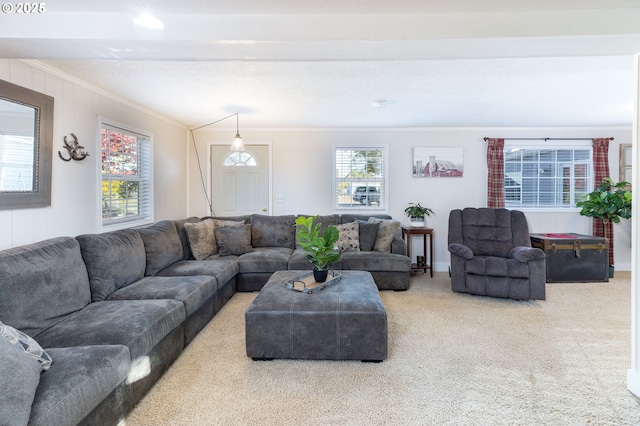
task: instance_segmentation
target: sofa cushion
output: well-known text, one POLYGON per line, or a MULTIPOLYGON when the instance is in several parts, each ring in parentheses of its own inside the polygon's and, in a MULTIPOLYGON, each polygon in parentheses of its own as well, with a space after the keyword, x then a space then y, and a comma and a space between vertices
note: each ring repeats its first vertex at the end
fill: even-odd
MULTIPOLYGON (((313 269, 313 265, 309 261, 307 257, 307 253, 301 248, 296 248, 296 249, 289 260, 287 269, 292 270, 309 270, 313 269)), ((328 265, 329 269, 341 269, 341 259, 328 265)))
POLYGON ((252 240, 251 244, 254 248, 263 247, 283 247, 293 249, 295 245, 295 215, 286 215, 274 216, 258 215, 254 214, 251 218, 252 232, 252 240))
POLYGON ((114 291, 140 279, 144 276, 146 265, 146 254, 143 241, 137 230, 131 229, 126 229, 100 234, 84 234, 76 237, 80 244, 82 254, 89 276, 93 301, 103 301, 114 291))
POLYGON ((293 249, 281 247, 263 247, 259 248, 255 248, 252 252, 241 255, 237 259, 240 273, 250 273, 265 272, 270 273, 281 270, 286 270, 293 251, 293 249))
POLYGON ((406 272, 410 270, 410 259, 404 255, 373 251, 371 252, 360 252, 346 252, 342 254, 341 259, 342 269, 349 270, 363 270, 373 272, 377 271, 398 272, 406 272))
POLYGON ((471 208, 466 208, 462 210, 462 223, 463 243, 471 249, 476 256, 489 256, 508 257, 510 250, 514 247, 512 229, 511 212, 506 209, 497 209, 483 208, 479 209, 471 208))
POLYGON ((108 297, 107 301, 121 300, 173 299, 184 303, 186 315, 189 316, 194 312, 212 295, 216 292, 218 287, 216 278, 209 276, 204 276, 169 277, 146 277, 136 282, 113 293, 108 297))
POLYGON ((52 361, 51 357, 47 353, 33 338, 18 330, 1 322, 0 323, 0 338, 3 338, 23 351, 28 356, 36 360, 39 364, 42 371, 47 370, 51 367, 52 361))
POLYGON ((359 226, 357 222, 349 222, 351 223, 341 224, 336 226, 339 232, 339 237, 335 244, 338 249, 340 253, 347 251, 360 251, 359 232, 359 226))
POLYGON ((99 344, 114 345, 124 345, 129 348, 132 359, 146 355, 152 348, 174 329, 182 324, 186 317, 184 304, 176 300, 136 300, 93 302, 82 310, 68 317, 63 321, 34 337, 49 351, 53 348, 95 345, 99 344))
POLYGON ((359 226, 359 243, 361 251, 372 251, 376 240, 379 227, 379 223, 358 220, 357 222, 359 226))
POLYGON ((202 261, 190 260, 186 260, 178 262, 161 271, 157 276, 180 276, 207 275, 215 278, 218 283, 218 287, 222 286, 227 282, 235 277, 239 270, 238 265, 234 258, 215 258, 219 255, 215 255, 202 261))
POLYGON ((207 219, 200 222, 188 223, 184 223, 185 230, 188 236, 189 243, 191 252, 196 260, 201 260, 206 258, 213 254, 217 253, 216 241, 214 232, 215 228, 214 219, 207 219))
POLYGON ((20 348, 12 344, 6 339, 0 337, 0 377, 2 377, 2 385, 0 389, 0 425, 24 425, 28 423, 36 390, 40 381, 41 366, 35 359, 29 356, 20 348))
POLYGON ((171 264, 183 259, 183 247, 174 221, 163 220, 148 227, 137 229, 143 241, 146 255, 146 266, 145 275, 150 276, 154 276, 158 272, 171 264))
POLYGON ((218 247, 218 252, 220 256, 226 256, 233 255, 238 256, 250 252, 253 248, 251 245, 252 236, 251 235, 251 225, 241 225, 243 226, 215 227, 215 236, 218 247))
POLYGON ((391 252, 392 246, 392 242, 401 225, 400 221, 394 220, 380 219, 376 217, 370 217, 367 221, 379 224, 376 240, 373 247, 373 251, 391 252))
POLYGON ((20 330, 29 335, 33 336, 62 320, 67 316, 83 308, 91 302, 91 296, 87 271, 81 255, 79 244, 73 237, 59 237, 20 247, 0 251, 0 320, 20 330))
POLYGON ((125 381, 132 364, 128 348, 122 345, 96 345, 65 348, 47 348, 56 361, 52 368, 41 375, 40 382, 31 411, 30 425, 76 425, 115 390, 119 384, 125 381))

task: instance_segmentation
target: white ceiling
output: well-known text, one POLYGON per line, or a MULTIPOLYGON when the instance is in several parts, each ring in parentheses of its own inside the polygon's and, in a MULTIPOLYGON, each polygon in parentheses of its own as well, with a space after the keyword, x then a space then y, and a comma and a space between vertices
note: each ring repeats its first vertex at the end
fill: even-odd
POLYGON ((38 59, 48 66, 82 79, 186 125, 197 126, 239 111, 241 128, 322 127, 527 126, 631 126, 633 114, 633 54, 640 52, 640 0, 271 0, 147 0, 58 0, 46 3, 46 12, 37 14, 0 13, 0 58, 38 59), (151 11, 166 24, 163 31, 136 26, 131 20, 142 11, 151 11), (376 99, 387 100, 382 108, 371 107, 376 99))

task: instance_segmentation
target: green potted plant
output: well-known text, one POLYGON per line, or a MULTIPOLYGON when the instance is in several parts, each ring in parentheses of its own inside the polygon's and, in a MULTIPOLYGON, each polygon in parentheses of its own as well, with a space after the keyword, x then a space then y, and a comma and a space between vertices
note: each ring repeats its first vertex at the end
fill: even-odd
POLYGON ((426 216, 431 216, 429 215, 434 214, 433 210, 427 207, 423 207, 420 203, 409 203, 410 205, 404 211, 406 216, 410 218, 412 226, 424 227, 426 224, 426 216))
POLYGON ((296 235, 298 243, 307 253, 307 258, 314 267, 313 271, 315 282, 322 282, 326 281, 328 273, 328 264, 339 260, 340 254, 335 244, 339 237, 339 230, 334 226, 328 226, 321 235, 322 224, 317 221, 317 216, 309 217, 300 216, 296 220, 296 235))
MULTIPOLYGON (((620 223, 621 218, 627 219, 631 218, 632 212, 632 192, 628 190, 630 183, 623 181, 616 183, 609 177, 605 177, 598 187, 592 192, 585 195, 584 200, 577 203, 577 207, 581 208, 580 214, 586 216, 603 221, 604 237, 613 241, 613 235, 608 236, 608 222, 620 223)), ((609 274, 612 278, 614 265, 609 265, 610 270, 609 274)))

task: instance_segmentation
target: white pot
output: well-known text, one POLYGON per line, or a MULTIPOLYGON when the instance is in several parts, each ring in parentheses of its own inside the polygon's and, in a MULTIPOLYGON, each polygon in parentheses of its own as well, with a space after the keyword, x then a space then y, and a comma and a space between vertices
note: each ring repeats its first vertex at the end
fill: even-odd
POLYGON ((412 217, 410 218, 411 222, 411 226, 416 227, 425 227, 426 225, 426 218, 424 217, 412 217))

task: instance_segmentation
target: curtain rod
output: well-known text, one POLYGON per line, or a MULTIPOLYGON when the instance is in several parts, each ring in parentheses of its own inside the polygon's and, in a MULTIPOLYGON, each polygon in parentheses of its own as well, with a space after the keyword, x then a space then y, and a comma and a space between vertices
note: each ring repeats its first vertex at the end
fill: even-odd
MULTIPOLYGON (((551 140, 591 140, 594 138, 503 138, 501 139, 508 140, 542 140, 546 141, 551 140)), ((490 139, 491 138, 485 137, 484 136, 484 141, 486 141, 490 139)), ((611 140, 614 140, 614 137, 610 137, 607 139, 611 140)))

